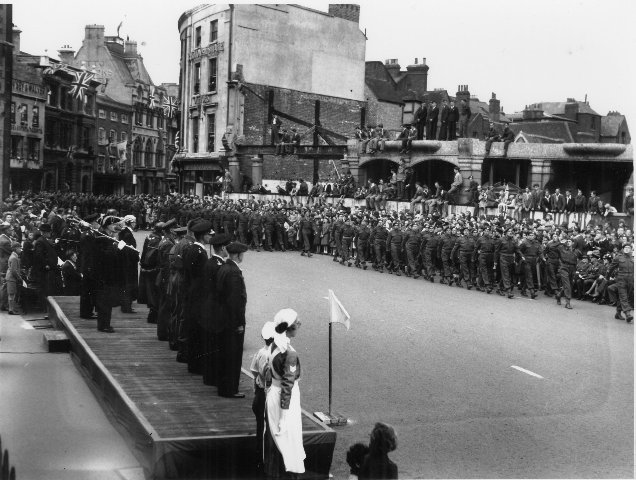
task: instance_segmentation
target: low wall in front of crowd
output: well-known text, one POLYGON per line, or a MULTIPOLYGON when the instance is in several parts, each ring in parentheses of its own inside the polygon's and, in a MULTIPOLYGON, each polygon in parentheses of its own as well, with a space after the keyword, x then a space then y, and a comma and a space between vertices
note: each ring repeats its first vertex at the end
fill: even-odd
MULTIPOLYGON (((584 229, 593 219, 597 224, 606 222, 615 227, 623 219, 629 228, 633 228, 633 217, 625 214, 617 214, 607 217, 596 216, 589 213, 551 213, 554 223, 560 225, 565 224, 570 225, 575 221, 584 229)), ((316 204, 317 201, 306 196, 299 196, 293 197, 275 194, 257 194, 231 193, 228 198, 235 200, 244 200, 255 199, 263 202, 284 200, 288 201, 293 200, 294 205, 301 206, 316 204)), ((364 199, 359 200, 351 198, 327 197, 323 200, 329 205, 335 205, 343 202, 344 207, 354 209, 358 207, 366 208, 366 203, 364 199)), ((453 205, 445 204, 442 210, 442 216, 447 216, 453 214, 462 214, 468 212, 473 216, 477 213, 475 207, 464 205, 453 205)), ((404 201, 386 201, 386 210, 399 212, 411 210, 411 202, 404 201)), ((544 220, 546 213, 535 210, 525 217, 534 220, 544 220)), ((498 208, 487 208, 485 213, 486 217, 495 217, 500 215, 498 208)), ((520 219, 524 217, 518 217, 513 209, 509 209, 505 215, 520 219)), ((414 212, 420 213, 420 205, 416 205, 414 212)))

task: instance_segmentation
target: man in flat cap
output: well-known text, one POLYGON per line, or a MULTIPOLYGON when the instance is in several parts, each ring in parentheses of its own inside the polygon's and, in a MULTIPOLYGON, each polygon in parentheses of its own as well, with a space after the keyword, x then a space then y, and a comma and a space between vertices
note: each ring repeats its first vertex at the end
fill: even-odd
POLYGON ((220 396, 232 398, 244 398, 245 394, 238 391, 241 368, 245 327, 245 313, 247 297, 244 279, 239 266, 248 247, 240 242, 232 242, 226 248, 229 258, 218 270, 217 288, 221 299, 220 319, 223 327, 219 335, 221 364, 219 369, 218 392, 220 396))

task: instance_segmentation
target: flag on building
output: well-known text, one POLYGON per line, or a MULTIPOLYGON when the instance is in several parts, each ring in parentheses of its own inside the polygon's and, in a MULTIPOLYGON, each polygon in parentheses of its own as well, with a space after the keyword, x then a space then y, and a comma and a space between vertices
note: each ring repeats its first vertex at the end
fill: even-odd
POLYGON ((70 95, 76 98, 83 99, 86 89, 88 89, 90 85, 89 83, 95 75, 89 72, 77 72, 73 71, 74 80, 72 81, 71 86, 70 95))
POLYGON ((122 141, 116 145, 117 150, 117 154, 119 161, 120 165, 121 165, 126 162, 127 158, 127 141, 122 141))
POLYGON ((175 97, 169 96, 164 98, 163 105, 164 112, 166 117, 171 118, 176 114, 178 103, 175 97))
POLYGON ((175 133, 174 146, 177 151, 179 150, 180 138, 180 132, 175 133))
POLYGON ((329 289, 329 296, 328 298, 330 306, 330 323, 341 323, 346 326, 347 330, 351 329, 350 328, 350 316, 339 300, 331 289, 329 289))
POLYGON ((150 84, 149 91, 148 101, 149 103, 149 108, 153 109, 156 107, 155 96, 155 87, 151 85, 150 84))
POLYGON ((67 151, 66 157, 73 160, 75 151, 75 147, 74 145, 70 145, 67 151))

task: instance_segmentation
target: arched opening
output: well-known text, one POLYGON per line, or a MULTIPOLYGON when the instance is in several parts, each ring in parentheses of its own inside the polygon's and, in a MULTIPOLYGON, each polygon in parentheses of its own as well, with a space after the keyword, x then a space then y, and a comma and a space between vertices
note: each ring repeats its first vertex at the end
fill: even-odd
POLYGON ((50 191, 54 190, 55 184, 55 177, 53 173, 49 172, 45 174, 44 181, 44 188, 46 191, 50 191))
POLYGON ((482 168, 481 183, 491 185, 498 183, 512 183, 522 188, 529 186, 531 182, 530 176, 531 172, 531 161, 526 159, 490 158, 485 158, 482 164, 482 168))
POLYGON ((64 190, 72 190, 73 188, 73 164, 69 162, 66 166, 65 168, 64 179, 64 190))
POLYGON ((142 162, 142 142, 141 140, 138 136, 134 143, 133 150, 133 162, 134 166, 141 166, 142 162))
POLYGON ((155 154, 155 167, 160 168, 164 167, 164 160, 165 158, 163 141, 160 139, 158 143, 157 148, 155 154))
POLYGON ((153 167, 154 165, 154 151, 152 141, 150 138, 146 141, 146 145, 144 153, 144 166, 147 167, 153 167))
POLYGON ((435 182, 439 182, 442 187, 446 190, 448 190, 454 178, 454 164, 440 160, 428 160, 415 164, 413 167, 413 175, 412 182, 413 184, 418 181, 432 189, 435 182))
POLYGON ((385 181, 385 182, 391 178, 391 170, 397 167, 397 163, 386 159, 377 159, 369 162, 362 166, 365 174, 361 179, 361 183, 365 183, 370 180, 376 183, 381 179, 385 181))
POLYGON ((82 183, 81 189, 82 193, 88 193, 89 191, 89 182, 90 180, 88 175, 83 175, 81 185, 82 183))
POLYGON ((144 181, 144 193, 147 194, 151 194, 153 193, 152 184, 152 179, 148 178, 145 178, 144 181))

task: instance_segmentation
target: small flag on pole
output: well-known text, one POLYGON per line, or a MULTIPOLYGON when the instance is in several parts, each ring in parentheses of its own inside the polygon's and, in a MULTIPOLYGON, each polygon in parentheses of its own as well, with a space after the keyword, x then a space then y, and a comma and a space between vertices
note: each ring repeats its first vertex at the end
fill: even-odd
POLYGON ((333 323, 335 322, 344 324, 349 331, 350 327, 350 316, 339 300, 331 289, 329 289, 330 317, 330 322, 333 323))

